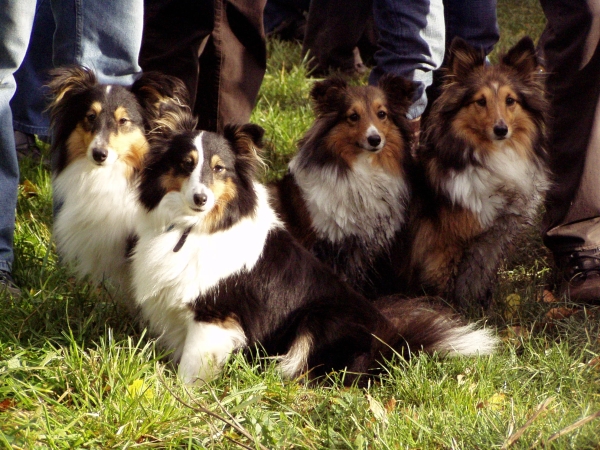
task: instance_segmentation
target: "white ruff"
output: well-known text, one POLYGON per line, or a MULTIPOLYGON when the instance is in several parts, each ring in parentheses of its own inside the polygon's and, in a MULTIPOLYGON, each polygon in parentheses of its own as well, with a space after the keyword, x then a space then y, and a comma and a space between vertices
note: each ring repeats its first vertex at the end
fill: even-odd
POLYGON ((130 183, 124 175, 128 167, 121 160, 107 166, 99 166, 83 158, 68 165, 53 181, 54 201, 62 205, 54 218, 53 235, 58 252, 64 262, 71 265, 78 277, 88 276, 97 283, 107 277, 118 283, 122 283, 126 278, 127 270, 125 257, 127 238, 133 233, 139 208, 134 183, 130 183))
POLYGON ((483 166, 476 166, 470 165, 460 172, 450 171, 447 177, 441 183, 440 187, 453 203, 468 209, 478 216, 480 223, 484 228, 490 226, 498 216, 505 213, 521 215, 525 214, 530 220, 543 199, 544 194, 549 187, 549 181, 545 172, 541 169, 531 160, 522 158, 507 144, 499 143, 503 148, 496 150, 482 161, 483 166))
POLYGON ((139 240, 132 258, 133 287, 136 301, 140 306, 153 334, 159 335, 167 347, 176 350, 176 356, 181 354, 186 335, 186 325, 192 316, 190 304, 224 279, 239 272, 252 269, 261 256, 269 231, 283 226, 269 205, 266 189, 262 185, 254 184, 259 199, 255 215, 244 218, 227 230, 206 234, 192 228, 186 241, 178 252, 173 251, 186 228, 200 220, 187 206, 180 193, 173 192, 163 198, 160 205, 140 220, 141 225, 138 229, 139 240))
POLYGON ((343 176, 334 168, 318 168, 299 169, 296 156, 290 163, 289 167, 301 190, 318 237, 336 243, 349 236, 363 237, 371 241, 376 240, 389 241, 397 230, 404 224, 409 193, 408 186, 403 178, 386 172, 382 167, 372 164, 373 154, 361 153, 349 171, 343 176))

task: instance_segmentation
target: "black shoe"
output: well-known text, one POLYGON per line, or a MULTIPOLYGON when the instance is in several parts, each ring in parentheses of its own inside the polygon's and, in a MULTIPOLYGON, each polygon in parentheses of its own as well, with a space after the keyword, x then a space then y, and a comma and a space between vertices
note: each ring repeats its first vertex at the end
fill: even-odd
POLYGON ((21 291, 14 281, 10 273, 4 270, 0 270, 0 294, 6 292, 10 295, 15 298, 19 298, 21 295, 21 291))
POLYGON ((555 257, 558 267, 562 271, 563 279, 559 293, 574 302, 589 303, 600 304, 600 247, 589 250, 575 251, 555 257))

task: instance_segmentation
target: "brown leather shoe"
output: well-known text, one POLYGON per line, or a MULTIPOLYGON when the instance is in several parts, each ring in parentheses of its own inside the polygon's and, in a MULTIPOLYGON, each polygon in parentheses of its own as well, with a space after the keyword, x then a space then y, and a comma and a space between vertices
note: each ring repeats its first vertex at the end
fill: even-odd
POLYGON ((563 275, 563 280, 559 288, 559 293, 568 300, 579 303, 587 303, 596 304, 600 303, 600 247, 588 250, 574 251, 567 254, 555 257, 557 264, 563 275))

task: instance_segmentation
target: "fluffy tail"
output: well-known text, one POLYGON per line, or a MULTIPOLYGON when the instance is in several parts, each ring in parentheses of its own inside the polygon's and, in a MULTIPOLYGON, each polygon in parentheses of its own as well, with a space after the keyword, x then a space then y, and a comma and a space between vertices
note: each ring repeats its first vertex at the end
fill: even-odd
POLYGON ((437 353, 446 356, 475 355, 492 354, 499 343, 499 338, 489 329, 481 328, 475 323, 467 324, 449 309, 435 304, 430 298, 405 299, 391 296, 377 300, 375 305, 379 310, 392 324, 399 338, 396 344, 389 342, 398 353, 407 358, 413 353, 423 351, 427 353, 437 353))

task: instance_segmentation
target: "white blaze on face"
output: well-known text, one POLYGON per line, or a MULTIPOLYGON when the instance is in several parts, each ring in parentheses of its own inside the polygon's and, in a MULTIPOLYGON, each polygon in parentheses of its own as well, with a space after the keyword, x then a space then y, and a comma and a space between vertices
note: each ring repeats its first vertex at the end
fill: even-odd
POLYGON ((184 183, 182 187, 182 193, 184 196, 186 204, 192 209, 196 211, 210 211, 215 203, 215 199, 214 194, 202 178, 202 174, 204 163, 204 154, 202 142, 203 131, 194 139, 194 144, 197 150, 198 156, 198 160, 196 166, 188 179, 184 183))

